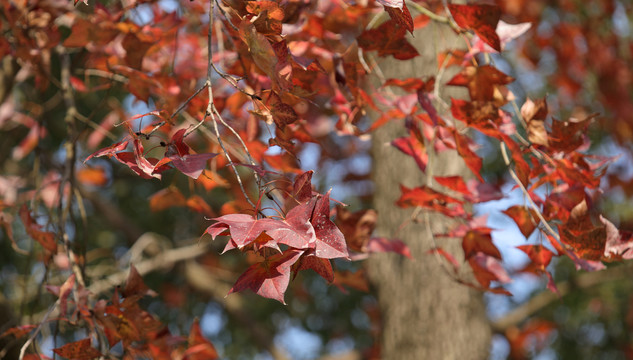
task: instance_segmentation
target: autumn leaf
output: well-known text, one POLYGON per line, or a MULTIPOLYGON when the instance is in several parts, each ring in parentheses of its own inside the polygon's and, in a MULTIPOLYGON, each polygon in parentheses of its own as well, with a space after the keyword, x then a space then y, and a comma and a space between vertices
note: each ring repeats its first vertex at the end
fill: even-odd
POLYGON ((149 204, 151 211, 158 212, 173 207, 177 207, 184 206, 186 202, 185 198, 178 188, 172 186, 161 190, 156 193, 152 194, 149 198, 149 204))
POLYGON ((633 258, 633 233, 619 230, 615 225, 601 215, 600 215, 599 219, 602 224, 604 224, 606 231, 606 239, 604 253, 604 258, 611 261, 618 260, 628 260, 633 258))
POLYGON ((468 30, 472 30, 485 42, 497 51, 501 51, 501 46, 499 37, 496 32, 497 25, 501 15, 501 11, 499 7, 495 5, 479 4, 463 5, 449 4, 448 7, 455 21, 460 27, 468 30))
POLYGON ((553 252, 542 245, 522 245, 516 247, 525 253, 529 258, 531 262, 521 271, 528 272, 538 272, 542 273, 546 272, 546 268, 550 263, 552 258, 555 254, 553 252))
POLYGON ((287 250, 286 252, 269 257, 263 262, 255 264, 250 267, 240 276, 227 295, 247 289, 249 289, 260 296, 276 300, 284 304, 284 294, 289 284, 292 265, 296 262, 303 253, 303 251, 295 250, 287 250))
POLYGON ((347 247, 344 236, 338 228, 330 219, 329 190, 326 194, 318 198, 315 205, 311 221, 315 231, 316 240, 314 245, 317 257, 329 259, 336 258, 349 258, 347 247))
POLYGON ((536 212, 532 208, 529 209, 523 206, 515 205, 502 212, 510 217, 514 221, 525 238, 528 238, 536 228, 540 221, 537 216, 536 212))
POLYGON ((312 198, 313 194, 311 181, 313 173, 312 169, 297 176, 293 184, 293 190, 292 195, 295 200, 300 203, 304 203, 308 201, 312 198))
POLYGON ((317 257, 313 254, 308 254, 304 253, 295 264, 292 265, 293 279, 294 279, 299 271, 312 269, 314 271, 331 284, 334 280, 334 272, 330 260, 317 257))
POLYGON ((59 348, 52 349, 54 353, 70 360, 89 360, 103 355, 99 351, 91 346, 91 338, 87 338, 78 341, 69 343, 59 348))
POLYGON ((406 257, 410 259, 413 259, 411 252, 407 245, 399 239, 390 239, 382 237, 371 237, 368 242, 366 248, 366 252, 371 253, 392 252, 406 257))
POLYGON ((383 3, 385 11, 388 13, 392 20, 396 21, 399 25, 403 27, 412 34, 414 29, 414 22, 408 9, 404 1, 398 1, 400 0, 392 1, 378 1, 381 3, 383 3), (395 3, 394 2, 401 4, 400 6, 385 5, 383 2, 395 3))
POLYGON ((278 128, 283 129, 286 125, 294 123, 298 118, 298 117, 292 106, 284 103, 278 102, 273 105, 271 112, 273 119, 275 123, 278 128))
POLYGON ((481 253, 477 253, 468 260, 470 265, 473 270, 473 273, 476 279, 484 289, 489 289, 492 281, 496 281, 502 283, 506 283, 511 282, 511 279, 506 271, 498 260, 494 257, 481 253))
POLYGON ((219 357, 215 348, 211 342, 204 337, 200 328, 199 320, 195 319, 190 329, 187 343, 188 347, 186 351, 183 354, 183 360, 211 360, 218 359, 219 357))
POLYGON ((366 30, 357 38, 358 46, 362 48, 366 51, 378 51, 378 55, 382 57, 390 55, 399 60, 407 60, 415 57, 419 55, 418 51, 406 40, 405 35, 407 30, 403 27, 399 25, 394 20, 390 20, 373 29, 366 30))
POLYGON ((130 263, 130 268, 127 280, 125 286, 122 291, 122 295, 127 298, 134 297, 141 297, 147 295, 152 296, 156 296, 156 293, 146 286, 140 274, 134 265, 130 263))
POLYGON ((117 153, 126 149, 128 144, 128 141, 121 141, 104 148, 101 149, 88 156, 84 161, 84 163, 91 159, 91 158, 96 157, 106 156, 111 157, 115 155, 117 153))
POLYGON ((465 259, 469 259, 478 254, 484 254, 495 258, 501 260, 501 254, 498 248, 493 244, 491 234, 487 231, 481 231, 484 229, 472 229, 466 233, 462 239, 462 246, 464 253, 465 259))
POLYGON ((499 99, 500 94, 497 93, 500 86, 509 84, 515 80, 491 65, 485 65, 481 66, 470 66, 466 67, 459 73, 454 76, 446 85, 461 86, 468 88, 471 101, 497 101, 497 105, 502 105, 505 101, 499 99))
POLYGON ((41 245, 47 251, 52 254, 57 253, 57 244, 55 238, 55 234, 52 232, 42 231, 41 228, 42 228, 31 216, 31 214, 26 204, 23 204, 19 211, 21 219, 25 227, 27 234, 41 245))

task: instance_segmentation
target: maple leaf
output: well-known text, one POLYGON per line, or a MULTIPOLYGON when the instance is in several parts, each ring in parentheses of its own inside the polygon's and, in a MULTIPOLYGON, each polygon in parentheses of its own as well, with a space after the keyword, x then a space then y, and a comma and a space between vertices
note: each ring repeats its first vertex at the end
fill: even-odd
POLYGON ((462 239, 462 246, 464 253, 465 259, 469 259, 478 254, 484 254, 495 258, 501 260, 501 254, 498 248, 493 244, 491 236, 487 228, 473 229, 467 232, 462 239))
POLYGON ((289 284, 292 266, 304 252, 299 250, 288 250, 283 253, 275 255, 268 258, 263 262, 257 263, 251 266, 240 276, 227 295, 247 289, 251 290, 260 296, 276 300, 285 305, 284 294, 289 284))
POLYGON ((510 217, 516 224, 523 235, 527 238, 529 237, 531 233, 535 230, 539 222, 536 212, 532 208, 529 209, 523 206, 515 205, 502 212, 510 217))
POLYGON ((542 245, 522 245, 516 247, 524 252, 528 256, 531 261, 531 263, 525 268, 521 271, 528 272, 546 272, 546 268, 550 263, 552 258, 555 254, 553 252, 542 245))
POLYGON ((152 173, 161 172, 163 167, 168 161, 164 160, 167 159, 180 171, 184 174, 194 179, 198 179, 206 167, 208 160, 216 156, 216 153, 192 154, 191 155, 189 146, 184 143, 184 136, 186 133, 186 129, 181 129, 172 136, 171 142, 167 145, 167 149, 165 153, 165 158, 154 165, 152 173))
POLYGON ((497 281, 501 283, 506 283, 511 282, 511 279, 506 271, 497 259, 491 256, 481 253, 477 253, 468 260, 474 275, 477 280, 484 288, 489 289, 492 281, 497 281))
POLYGON ((69 343, 59 348, 53 349, 53 352, 58 355, 69 359, 70 360, 90 360, 103 355, 99 351, 91 346, 91 338, 87 338, 78 341, 69 343))
POLYGON ((204 337, 200 328, 199 320, 195 319, 191 327, 189 334, 187 343, 188 347, 186 351, 183 354, 183 360, 211 360, 218 359, 219 357, 215 348, 211 342, 204 337))
POLYGON ((446 85, 467 87, 470 95, 471 101, 492 101, 497 100, 497 102, 503 103, 503 100, 499 101, 499 94, 495 94, 500 85, 507 85, 515 80, 493 66, 489 65, 482 66, 470 66, 466 67, 459 73, 454 76, 446 85))
POLYGON ((447 195, 438 192, 426 186, 422 186, 411 189, 406 187, 407 186, 400 185, 402 195, 401 196, 396 203, 399 207, 414 207, 419 206, 423 208, 432 209, 450 217, 463 216, 465 212, 461 201, 447 195))
POLYGON ((394 20, 390 20, 373 29, 366 30, 357 38, 358 46, 367 51, 378 51, 378 55, 382 57, 390 55, 399 60, 407 60, 415 57, 419 55, 418 51, 406 40, 405 35, 407 30, 403 27, 399 25, 394 20))
POLYGON ((448 8, 456 23, 462 28, 472 30, 485 42, 497 51, 501 51, 501 46, 499 37, 496 32, 497 25, 501 15, 501 11, 499 7, 495 5, 479 4, 463 5, 449 4, 448 8))
POLYGON ((21 219, 25 227, 27 234, 41 245, 45 250, 51 254, 57 254, 57 244, 55 238, 55 234, 51 232, 42 231, 40 225, 36 223, 28 209, 26 204, 23 204, 19 211, 21 219))
POLYGON ((169 187, 161 190, 153 194, 149 198, 149 204, 151 211, 158 212, 169 208, 183 206, 187 203, 184 196, 179 189, 173 186, 169 187))
POLYGON ((273 104, 271 112, 273 119, 275 123, 278 128, 283 129, 286 125, 291 124, 297 121, 298 117, 293 107, 287 104, 280 102, 273 104))
POLYGON ((313 254, 304 253, 296 263, 292 265, 293 279, 294 279, 299 271, 311 269, 314 271, 330 283, 334 282, 334 272, 330 260, 317 257, 313 254))
POLYGON ((613 261, 614 260, 626 260, 633 259, 633 233, 619 230, 615 225, 601 215, 600 214, 599 220, 604 224, 606 231, 606 239, 603 257, 607 260, 613 261))
POLYGON ((146 286, 140 274, 134 265, 130 263, 130 269, 122 295, 127 298, 136 297, 141 297, 145 295, 156 296, 157 294, 146 286))
POLYGON ((101 149, 88 156, 84 161, 84 163, 91 159, 91 158, 96 157, 106 156, 111 157, 115 155, 118 152, 122 151, 126 149, 128 144, 128 141, 121 141, 104 148, 101 149))
POLYGON ((294 199, 300 203, 304 203, 310 200, 313 194, 311 181, 313 173, 312 169, 297 176, 293 184, 293 188, 292 195, 294 199))
POLYGON ((336 213, 335 222, 344 235, 348 248, 355 251, 364 252, 366 251, 366 247, 375 228, 378 214, 375 210, 371 209, 361 210, 353 213, 341 206, 337 206, 336 213))
POLYGON ((314 227, 316 239, 314 245, 316 256, 327 259, 338 258, 349 258, 347 247, 344 236, 335 224, 330 219, 330 211, 329 198, 330 190, 327 193, 316 200, 311 220, 311 223, 314 227))
POLYGON ((461 176, 447 176, 443 177, 437 176, 434 178, 439 184, 459 193, 463 195, 465 200, 476 203, 498 200, 503 198, 503 193, 494 185, 487 183, 482 183, 474 179, 470 179, 467 184, 461 176))
POLYGON ((364 269, 361 269, 355 272, 347 271, 336 271, 334 280, 333 284, 337 286, 341 292, 345 293, 349 292, 344 288, 347 287, 352 288, 364 292, 369 292, 369 283, 364 269))
POLYGON ((366 246, 366 251, 369 253, 392 252, 406 257, 410 259, 413 259, 409 248, 405 243, 398 239, 390 239, 382 237, 371 237, 368 242, 366 246))
MULTIPOLYGON (((408 9, 404 1, 396 1, 397 3, 401 3, 401 6, 395 6, 387 5, 383 4, 385 10, 390 16, 392 20, 396 21, 399 25, 403 27, 412 34, 414 29, 414 22, 408 9)), ((379 0, 380 4, 384 2, 379 0)), ((395 2, 393 1, 387 1, 390 2, 395 2)))
POLYGON ((412 157, 418 166, 423 171, 425 171, 428 160, 428 155, 422 134, 416 122, 408 120, 404 123, 409 131, 409 137, 401 137, 396 139, 391 142, 391 145, 395 147, 402 152, 412 157))

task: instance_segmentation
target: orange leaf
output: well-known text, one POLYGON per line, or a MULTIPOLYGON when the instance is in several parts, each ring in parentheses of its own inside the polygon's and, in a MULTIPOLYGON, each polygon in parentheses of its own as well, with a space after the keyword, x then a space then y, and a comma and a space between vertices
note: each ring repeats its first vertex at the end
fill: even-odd
POLYGON ((184 196, 176 187, 170 187, 159 191, 150 196, 150 209, 155 212, 164 210, 171 207, 186 206, 186 200, 184 196))
POLYGON ((496 32, 496 28, 501 15, 501 11, 499 7, 495 5, 488 5, 484 4, 478 5, 459 5, 449 4, 448 6, 452 16, 457 24, 464 29, 473 30, 480 38, 494 49, 500 52, 501 48, 500 39, 496 32))
POLYGON ((53 349, 56 354, 69 359, 70 360, 89 360, 103 355, 96 349, 91 346, 91 338, 87 338, 75 342, 69 343, 59 348, 53 349))

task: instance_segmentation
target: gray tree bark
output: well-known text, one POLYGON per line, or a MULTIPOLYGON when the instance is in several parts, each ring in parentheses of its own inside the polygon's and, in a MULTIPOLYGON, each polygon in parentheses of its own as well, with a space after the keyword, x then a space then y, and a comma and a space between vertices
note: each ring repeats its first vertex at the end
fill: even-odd
MULTIPOLYGON (((486 359, 489 351, 491 334, 481 293, 459 284, 450 278, 435 257, 426 253, 434 245, 426 223, 411 223, 399 232, 398 237, 410 247, 414 261, 392 254, 381 254, 370 258, 368 265, 370 279, 376 288, 383 321, 381 355, 383 359, 486 359)), ((372 176, 375 185, 374 206, 379 214, 376 232, 380 236, 393 236, 395 231, 412 214, 412 209, 399 209, 393 204, 400 196, 399 183, 409 187, 419 186, 425 183, 426 175, 418 168, 413 160, 387 144, 396 137, 407 135, 402 122, 393 122, 374 133, 372 148, 374 167, 372 176)), ((436 75, 438 70, 437 53, 446 48, 456 48, 461 43, 448 26, 440 24, 430 24, 416 33, 412 41, 421 55, 410 61, 386 60, 379 64, 386 78, 397 78, 422 77, 436 75)), ((452 175, 469 175, 469 171, 455 151, 430 154, 429 168, 433 176, 452 175)), ((455 224, 455 220, 434 214, 430 214, 431 233, 442 233, 455 224)), ((437 239, 438 244, 455 255, 456 259, 463 259, 460 241, 453 239, 437 239)), ((446 74, 441 82, 445 82, 453 76, 446 74)), ((428 184, 436 188, 438 184, 428 184)))

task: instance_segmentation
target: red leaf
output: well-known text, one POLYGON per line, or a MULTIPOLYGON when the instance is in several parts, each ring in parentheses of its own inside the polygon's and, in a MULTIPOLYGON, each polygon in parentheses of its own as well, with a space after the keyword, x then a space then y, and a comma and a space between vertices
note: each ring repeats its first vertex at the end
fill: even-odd
POLYGON ((36 241, 41 244, 44 249, 50 253, 53 254, 57 253, 57 244, 55 238, 55 234, 52 232, 46 232, 41 230, 41 226, 35 222, 35 221, 31 216, 26 204, 23 204, 20 210, 20 217, 25 227, 27 234, 36 241))
POLYGON ((527 254, 533 264, 541 271, 545 271, 545 269, 549 264, 551 260, 554 255, 554 253, 542 245, 524 245, 516 247, 527 254))
POLYGON ((401 207, 414 207, 418 206, 437 211, 449 217, 454 217, 461 216, 465 214, 461 201, 444 194, 438 192, 426 186, 422 186, 412 189, 406 187, 401 184, 401 190, 402 194, 396 204, 401 207))
POLYGON ((288 250, 282 254, 275 255, 270 257, 263 262, 255 264, 248 268, 238 279, 227 295, 247 289, 249 289, 261 296, 279 301, 285 305, 284 294, 288 286, 290 279, 291 267, 299 258, 303 253, 303 251, 295 250, 288 250))
POLYGON ((604 252, 604 258, 611 261, 616 260, 628 260, 633 258, 633 233, 618 230, 612 223, 601 215, 600 214, 599 220, 605 225, 606 231, 606 240, 604 252))
POLYGON ((317 257, 330 259, 333 258, 349 258, 347 247, 344 236, 338 228, 330 219, 329 192, 322 196, 316 201, 311 221, 315 231, 316 238, 315 249, 317 257))
POLYGON ((117 153, 126 149, 128 144, 128 143, 127 139, 126 141, 119 142, 105 148, 103 148, 95 152, 87 157, 84 161, 84 163, 91 159, 91 158, 96 157, 106 156, 111 157, 117 153))
POLYGON ((31 332, 31 330, 37 328, 37 325, 24 325, 15 327, 8 329, 1 334, 0 333, 0 338, 3 338, 7 336, 14 335, 15 339, 19 339, 24 336, 31 332))
POLYGON ((484 65, 479 67, 471 66, 465 67, 462 71, 454 76, 446 85, 463 86, 468 88, 471 101, 492 101, 496 100, 495 95, 495 91, 501 85, 507 85, 515 80, 493 66, 489 65, 484 65))
POLYGON ((287 104, 280 102, 273 104, 271 111, 274 121, 277 127, 281 129, 284 129, 286 125, 291 124, 298 120, 298 116, 293 107, 287 104))
POLYGON ((401 88, 407 92, 416 92, 424 87, 425 83, 422 79, 418 78, 408 78, 406 79, 388 79, 383 85, 383 87, 390 86, 397 86, 401 88))
POLYGON ((144 282, 140 274, 133 264, 130 264, 130 269, 128 277, 124 288, 122 292, 122 295, 127 298, 132 297, 141 297, 145 295, 154 296, 157 294, 147 287, 144 282))
POLYGON ((153 194, 149 198, 149 204, 151 211, 156 212, 168 209, 167 208, 184 206, 186 202, 184 195, 176 187, 170 186, 159 191, 153 194))
POLYGON ((332 283, 334 280, 334 274, 332 266, 330 260, 317 257, 313 254, 308 255, 304 254, 292 267, 293 275, 293 279, 299 271, 311 269, 329 282, 327 283, 332 283))
POLYGON ((479 231, 479 229, 472 229, 466 233, 462 240, 462 245, 464 253, 465 259, 469 259, 479 253, 488 255, 500 260, 501 258, 501 254, 498 248, 493 244, 491 236, 487 229, 483 231, 479 231))
POLYGON ((511 281, 511 279, 506 271, 497 259, 491 256, 486 255, 482 253, 479 253, 473 256, 468 260, 473 270, 473 274, 477 280, 484 288, 489 289, 491 281, 497 281, 501 283, 507 283, 511 281))
POLYGON ((336 213, 335 222, 344 235, 348 248, 360 252, 366 252, 367 245, 376 225, 378 213, 372 209, 361 210, 353 213, 341 206, 337 206, 336 213))
POLYGON ((184 174, 194 179, 198 179, 207 165, 207 161, 218 155, 214 153, 205 153, 203 154, 191 154, 183 156, 173 155, 168 157, 172 162, 175 167, 184 174))
POLYGON ((527 239, 530 235, 536 228, 540 222, 535 211, 519 205, 515 205, 502 212, 514 220, 522 234, 523 234, 527 239))
POLYGON ((468 137, 455 132, 454 136, 455 136, 456 149, 459 154, 464 160, 466 165, 481 182, 484 182, 480 172, 482 167, 483 163, 482 159, 470 148, 475 146, 472 140, 468 137))
POLYGON ((309 170, 296 177, 293 186, 293 192, 292 194, 295 200, 296 200, 300 203, 304 203, 308 201, 312 198, 312 186, 311 182, 313 171, 309 170))
POLYGON ((367 252, 371 253, 388 252, 393 252, 409 258, 409 259, 413 259, 410 250, 406 244, 400 240, 396 239, 389 239, 382 237, 373 237, 370 238, 366 247, 367 252))
POLYGON ((418 51, 405 39, 406 29, 398 24, 395 20, 390 20, 373 29, 366 30, 357 38, 358 46, 367 51, 378 51, 378 55, 382 57, 390 55, 399 60, 407 60, 415 57, 419 55, 418 51))
POLYGON ((200 328, 198 319, 195 319, 191 327, 188 339, 188 349, 183 354, 183 360, 211 360, 218 359, 219 357, 215 348, 212 343, 205 338, 202 333, 200 328))
MULTIPOLYGON (((392 19, 407 30, 413 35, 414 25, 413 20, 409 11, 404 1, 395 1, 402 4, 401 6, 395 6, 387 5, 383 4, 385 9, 392 19)), ((378 0, 382 3, 384 1, 378 0)))
POLYGON ((70 360, 89 360, 103 355, 95 348, 91 347, 91 338, 87 338, 75 342, 69 343, 59 348, 53 349, 53 351, 58 355, 69 359, 70 360))
POLYGON ((335 273, 334 285, 335 285, 344 293, 348 293, 344 287, 344 286, 358 290, 364 292, 369 292, 369 285, 366 274, 364 269, 361 269, 355 272, 347 271, 338 272, 337 270, 335 273))
POLYGON ((501 11, 499 7, 495 5, 488 5, 484 4, 478 5, 461 5, 449 4, 448 7, 456 23, 462 28, 472 30, 485 42, 497 51, 501 51, 500 40, 496 32, 496 28, 501 15, 501 11))

